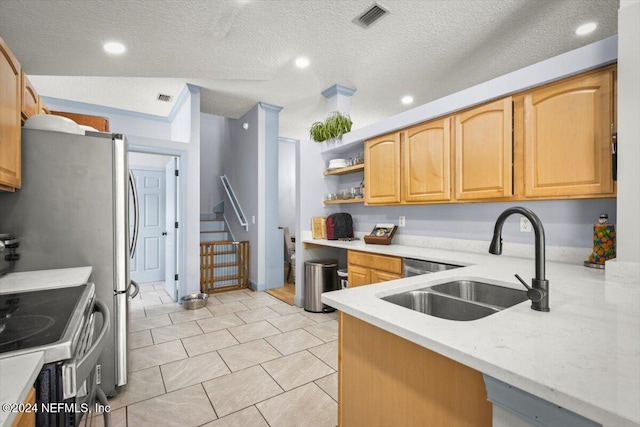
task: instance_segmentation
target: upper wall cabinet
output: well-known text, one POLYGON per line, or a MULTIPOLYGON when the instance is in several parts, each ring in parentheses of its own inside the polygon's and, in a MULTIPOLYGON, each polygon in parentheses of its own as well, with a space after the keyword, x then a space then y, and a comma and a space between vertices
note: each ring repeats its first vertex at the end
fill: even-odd
POLYGON ((450 118, 447 118, 428 122, 405 130, 402 145, 402 198, 403 202, 415 203, 441 201, 447 201, 451 199, 450 179, 451 130, 450 118))
POLYGON ((365 142, 365 200, 366 204, 394 204, 400 202, 400 133, 396 132, 391 134, 382 136, 365 142))
POLYGON ((83 125, 92 127, 97 130, 103 132, 109 132, 109 122, 108 118, 97 116, 66 112, 56 111, 50 111, 51 114, 66 117, 74 121, 79 125, 83 125))
POLYGON ((11 191, 21 186, 21 159, 20 154, 21 128, 21 100, 20 96, 21 88, 21 66, 1 37, 0 39, 0 157, 0 190, 7 190, 11 191))
POLYGON ((23 122, 33 115, 39 114, 39 104, 40 100, 38 95, 35 89, 24 72, 23 70, 21 73, 22 90, 21 94, 22 98, 21 105, 21 114, 23 122))
POLYGON ((473 200, 512 197, 512 101, 511 96, 503 99, 475 108, 455 116, 455 199, 460 200, 473 200))
POLYGON ((525 197, 600 195, 605 195, 614 193, 611 169, 611 133, 614 126, 613 111, 613 71, 609 69, 547 86, 531 92, 524 97, 524 164, 525 197))

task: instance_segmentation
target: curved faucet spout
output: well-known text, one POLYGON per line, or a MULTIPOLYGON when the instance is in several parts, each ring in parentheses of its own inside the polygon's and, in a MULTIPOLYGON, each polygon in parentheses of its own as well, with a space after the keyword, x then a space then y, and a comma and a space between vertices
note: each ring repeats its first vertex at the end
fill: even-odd
POLYGON ((532 210, 522 207, 511 207, 502 212, 495 222, 494 233, 488 252, 499 256, 502 252, 502 240, 501 236, 503 225, 507 218, 513 214, 517 213, 523 215, 531 222, 535 236, 535 277, 532 281, 532 286, 531 288, 524 284, 529 290, 528 295, 532 300, 532 309, 543 311, 549 311, 548 300, 549 300, 548 289, 548 282, 545 278, 545 239, 544 228, 538 216, 532 210), (531 298, 534 293, 539 296, 535 298, 531 298), (530 292, 533 288, 537 292, 530 292))

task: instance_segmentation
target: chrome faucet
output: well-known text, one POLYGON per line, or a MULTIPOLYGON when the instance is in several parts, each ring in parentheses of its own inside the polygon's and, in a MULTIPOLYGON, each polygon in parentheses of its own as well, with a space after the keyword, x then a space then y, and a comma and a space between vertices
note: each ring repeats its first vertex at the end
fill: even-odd
POLYGON ((521 207, 512 207, 505 210, 498 218, 495 225, 493 238, 490 245, 489 252, 499 256, 502 252, 502 240, 501 235, 503 224, 508 217, 513 214, 518 213, 524 216, 531 222, 535 235, 535 278, 532 279, 532 286, 527 285, 525 281, 517 274, 515 276, 527 289, 527 297, 532 301, 531 308, 538 311, 549 312, 549 281, 545 279, 545 238, 543 225, 537 215, 529 209, 521 207))

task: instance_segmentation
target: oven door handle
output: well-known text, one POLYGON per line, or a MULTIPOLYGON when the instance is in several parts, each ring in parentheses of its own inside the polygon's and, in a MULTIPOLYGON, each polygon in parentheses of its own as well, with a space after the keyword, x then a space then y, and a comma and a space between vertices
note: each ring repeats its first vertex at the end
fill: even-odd
POLYGON ((75 385, 77 390, 88 377, 96 366, 97 361, 103 350, 107 340, 108 333, 110 329, 110 314, 106 305, 102 302, 96 299, 94 307, 94 312, 100 312, 102 319, 102 326, 99 334, 88 350, 76 364, 76 378, 75 385))

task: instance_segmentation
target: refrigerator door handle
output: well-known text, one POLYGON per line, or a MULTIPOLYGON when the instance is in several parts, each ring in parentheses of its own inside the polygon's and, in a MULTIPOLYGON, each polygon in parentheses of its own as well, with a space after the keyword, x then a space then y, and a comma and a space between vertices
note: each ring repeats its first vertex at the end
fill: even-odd
POLYGON ((133 299, 139 294, 140 289, 138 284, 134 280, 130 280, 130 286, 128 287, 127 294, 128 292, 130 298, 133 299), (132 286, 134 288, 134 292, 133 293, 129 293, 129 291, 129 290, 132 286))
POLYGON ((130 248, 130 258, 133 258, 136 249, 139 232, 139 208, 137 190, 136 188, 134 176, 131 170, 129 170, 129 183, 131 191, 133 197, 134 219, 134 226, 133 235, 130 248))

